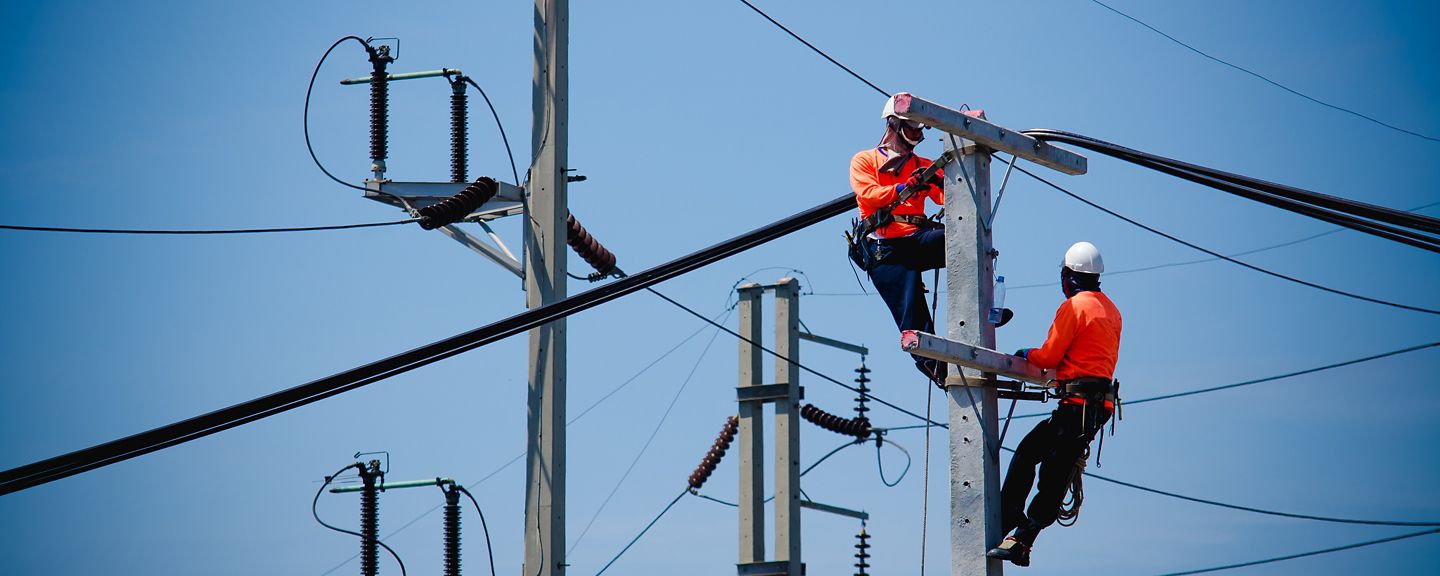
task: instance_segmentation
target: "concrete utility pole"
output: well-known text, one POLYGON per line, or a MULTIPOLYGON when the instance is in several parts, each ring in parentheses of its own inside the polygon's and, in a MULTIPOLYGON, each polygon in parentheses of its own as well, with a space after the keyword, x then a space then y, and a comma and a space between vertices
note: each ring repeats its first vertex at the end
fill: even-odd
MULTIPOLYGON (((524 245, 526 304, 530 309, 566 298, 566 221, 568 214, 565 170, 568 160, 568 0, 536 0, 533 51, 532 165, 525 191, 527 202, 524 245)), ((556 576, 565 572, 565 453, 566 321, 561 319, 530 331, 524 574, 539 576, 556 576)))
MULTIPOLYGON (((963 366, 946 380, 949 411, 951 496, 951 575, 1001 575, 1003 562, 987 558, 984 553, 1002 540, 999 496, 1000 486, 996 373, 1001 371, 994 365, 975 362, 981 348, 988 352, 995 347, 995 327, 987 319, 993 300, 994 261, 998 253, 992 248, 990 178, 991 151, 1000 150, 1073 175, 1086 172, 1085 158, 985 121, 983 112, 964 113, 905 94, 897 96, 896 112, 953 135, 944 144, 958 153, 945 168, 948 339, 910 332, 902 338, 902 346, 910 352, 963 366)), ((995 364, 1004 364, 1005 374, 1020 373, 1034 379, 1034 369, 1019 358, 1012 358, 1023 366, 1011 367, 1011 360, 996 360, 995 364)))

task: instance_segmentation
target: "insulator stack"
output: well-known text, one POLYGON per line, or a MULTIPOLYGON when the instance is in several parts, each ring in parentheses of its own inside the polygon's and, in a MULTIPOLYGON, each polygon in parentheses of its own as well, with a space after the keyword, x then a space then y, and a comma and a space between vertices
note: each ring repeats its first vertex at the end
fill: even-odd
POLYGON ((867 412, 871 409, 866 405, 869 400, 868 392, 870 391, 867 385, 870 380, 867 375, 871 370, 867 368, 862 359, 862 363, 855 371, 858 375, 854 380, 857 384, 857 390, 859 394, 856 398, 856 420, 863 420, 868 421, 867 412))
POLYGON ((581 225, 572 213, 567 219, 567 236, 566 240, 571 249, 595 269, 596 273, 590 277, 593 281, 609 275, 615 271, 616 263, 616 256, 602 245, 581 225))
POLYGON ((859 551, 854 555, 857 559, 855 576, 868 576, 867 568, 871 566, 867 561, 870 556, 868 550, 871 546, 868 542, 869 537, 870 538, 863 525, 856 537, 858 542, 854 547, 859 551))
POLYGON ((460 521, 459 490, 452 486, 448 488, 442 488, 446 500, 443 513, 443 567, 445 576, 460 576, 461 572, 460 543, 460 521))
POLYGON ((385 173, 385 160, 388 156, 388 76, 386 68, 394 59, 390 54, 390 47, 382 45, 374 49, 369 49, 372 71, 370 85, 370 152, 372 163, 372 170, 378 179, 385 173))
POLYGON ((688 484, 691 490, 699 490, 715 470, 733 441, 738 431, 738 417, 730 416, 727 420, 722 430, 709 451, 689 477, 688 484))
POLYGON ((498 184, 494 179, 487 177, 480 177, 453 196, 433 205, 418 209, 421 227, 428 230, 457 222, 465 217, 496 196, 498 192, 498 184))
POLYGON ((807 404, 802 407, 801 416, 806 420, 820 427, 842 435, 853 436, 860 439, 868 438, 873 430, 868 420, 860 418, 853 419, 845 418, 829 413, 811 404, 807 404))
POLYGON ((451 181, 455 183, 468 182, 467 171, 468 127, 467 122, 468 111, 466 87, 463 76, 457 75, 451 79, 452 90, 451 101, 451 131, 450 135, 451 155, 451 181))
POLYGON ((368 465, 362 468, 360 474, 363 485, 361 496, 361 552, 360 557, 362 576, 376 576, 378 572, 378 543, 379 523, 377 479, 382 477, 377 460, 372 460, 368 465))

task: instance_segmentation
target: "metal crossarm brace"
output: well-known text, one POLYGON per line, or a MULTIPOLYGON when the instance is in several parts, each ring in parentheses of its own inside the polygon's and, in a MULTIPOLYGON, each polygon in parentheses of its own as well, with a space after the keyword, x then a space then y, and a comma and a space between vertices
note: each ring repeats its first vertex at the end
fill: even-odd
POLYGON ((1087 172, 1087 161, 1084 156, 1051 145, 1021 133, 991 123, 981 118, 974 117, 957 110, 907 94, 896 94, 895 112, 910 119, 961 137, 994 150, 1002 151, 1070 175, 1079 175, 1087 172))
POLYGON ((800 507, 853 518, 868 522, 869 516, 868 512, 858 511, 836 506, 829 505, 809 500, 801 500, 800 507))
POLYGON ((951 340, 923 332, 910 330, 902 333, 901 344, 902 350, 916 355, 999 375, 1026 382, 1044 385, 1053 379, 1053 371, 1036 367, 1023 358, 1004 354, 996 351, 951 340))

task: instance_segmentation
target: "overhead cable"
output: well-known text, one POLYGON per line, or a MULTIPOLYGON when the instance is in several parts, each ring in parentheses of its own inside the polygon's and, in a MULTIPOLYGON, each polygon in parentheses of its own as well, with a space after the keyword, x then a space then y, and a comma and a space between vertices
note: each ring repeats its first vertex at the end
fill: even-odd
POLYGON ((278 233, 338 230, 393 226, 417 222, 418 218, 408 218, 402 220, 356 224, 318 226, 238 229, 123 229, 62 227, 7 225, 0 225, 0 229, 22 231, 98 234, 150 235, 212 235, 278 233))
POLYGON ((1439 533, 1440 529, 1435 529, 1416 532, 1375 540, 1301 553, 1275 557, 1259 560, 1201 569, 1169 573, 1162 576, 1183 576, 1220 571, 1306 557, 1341 551, 1439 533))
POLYGON ((1278 278, 1319 290, 1355 299, 1397 308, 1419 312, 1440 315, 1440 310, 1418 307, 1360 295, 1332 288, 1279 273, 1247 263, 1186 241, 1122 215, 1084 198, 1025 169, 1017 167, 1019 171, 1083 203, 1140 228, 1196 250, 1241 266, 1278 278))
POLYGON ((1090 1, 1142 26, 1193 52, 1213 61, 1252 76, 1292 94, 1331 109, 1355 116, 1386 128, 1433 142, 1440 142, 1438 138, 1391 124, 1354 110, 1326 102, 1280 83, 1264 75, 1212 55, 1174 37, 1137 18, 1115 8, 1098 0, 1090 1))
POLYGON ((833 64, 884 96, 888 97, 892 94, 880 88, 851 69, 833 58, 776 20, 747 0, 739 1, 788 34, 833 64))
POLYGON ((11 493, 200 438, 367 385, 478 348, 641 290, 782 237, 853 209, 853 194, 847 194, 765 226, 633 275, 603 285, 559 301, 390 357, 285 390, 130 436, 0 472, 0 495, 11 493))
MULTIPOLYGON (((1434 347, 1440 346, 1440 341, 1436 341, 1364 357, 1278 375, 1211 387, 1168 394, 1134 400, 1126 400, 1122 403, 1126 406, 1200 394, 1246 386, 1289 378, 1362 363, 1434 347)), ((1013 419, 1020 419, 1046 416, 1050 413, 1032 413, 1013 416, 1013 419)))
POLYGON ((1440 252, 1440 238, 1432 235, 1440 231, 1440 218, 1433 217, 1308 191, 1222 171, 1135 150, 1086 136, 1051 130, 1027 130, 1022 132, 1038 139, 1073 144, 1148 168, 1279 208, 1434 252, 1440 252))

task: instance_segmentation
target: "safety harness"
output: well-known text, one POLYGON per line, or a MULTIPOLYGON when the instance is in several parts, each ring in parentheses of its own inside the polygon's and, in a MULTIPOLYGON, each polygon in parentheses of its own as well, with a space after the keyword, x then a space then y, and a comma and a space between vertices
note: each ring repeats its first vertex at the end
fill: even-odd
MULTIPOLYGON (((878 261, 864 245, 867 238, 875 231, 895 222, 899 222, 922 227, 931 224, 930 220, 922 215, 894 215, 893 211, 913 197, 918 191, 908 186, 898 194, 895 200, 862 219, 852 219, 852 231, 844 232, 849 256, 860 269, 870 271, 878 261)), ((920 171, 916 178, 921 182, 928 182, 953 157, 952 152, 946 151, 927 167, 920 171)), ((898 175, 914 154, 908 153, 893 158, 880 168, 881 172, 889 169, 898 175)))
MULTIPOLYGON (((1084 377, 1075 379, 1057 382, 1056 393, 1062 403, 1069 402, 1081 405, 1081 421, 1082 431, 1088 428, 1088 412, 1091 402, 1100 401, 1107 407, 1113 405, 1115 417, 1110 420, 1110 435, 1114 434, 1116 420, 1123 418, 1122 403, 1119 393, 1120 381, 1099 377, 1084 377)), ((1090 450, 1088 444, 1074 465, 1068 490, 1068 497, 1061 505, 1056 522, 1062 526, 1072 526, 1078 519, 1080 508, 1084 501, 1083 478, 1090 450)), ((1105 433, 1103 426, 1098 432, 1100 439, 1096 452, 1097 465, 1099 467, 1105 433)))

